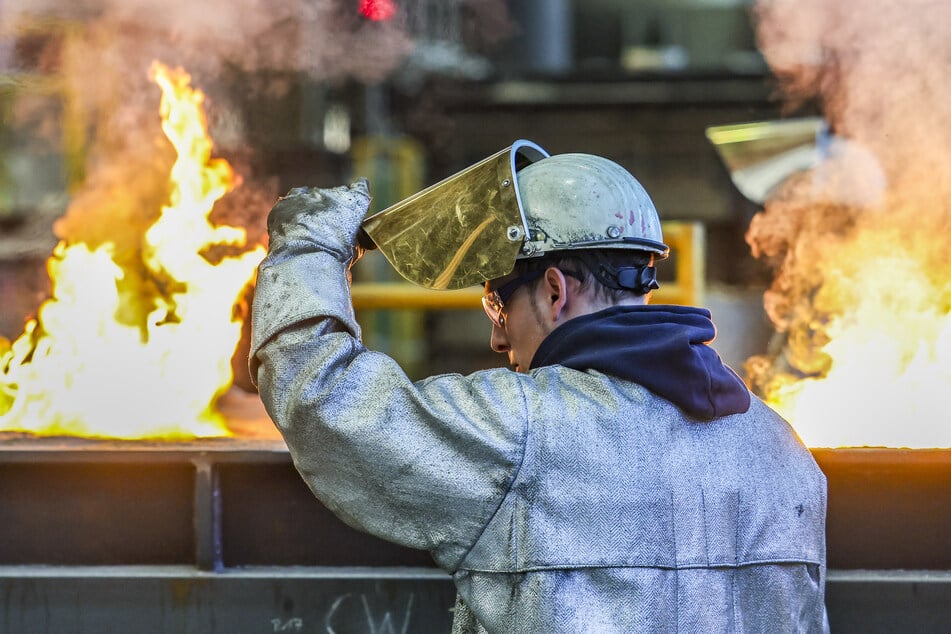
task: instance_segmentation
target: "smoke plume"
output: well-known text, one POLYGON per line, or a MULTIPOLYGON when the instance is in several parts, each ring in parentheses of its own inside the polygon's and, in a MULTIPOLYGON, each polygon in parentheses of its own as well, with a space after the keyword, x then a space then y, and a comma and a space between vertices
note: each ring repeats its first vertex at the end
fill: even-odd
POLYGON ((746 236, 755 256, 767 259, 777 274, 765 298, 767 312, 784 338, 769 355, 752 359, 747 368, 755 389, 766 393, 779 375, 820 376, 829 370, 831 359, 821 349, 833 335, 829 328, 846 311, 868 299, 869 290, 856 282, 874 273, 882 290, 881 305, 944 312, 951 310, 951 287, 946 274, 951 262, 944 240, 951 228, 951 88, 946 76, 951 64, 951 43, 946 26, 951 23, 951 3, 931 0, 763 0, 754 7, 759 44, 791 109, 811 99, 819 104, 835 136, 825 160, 815 169, 790 180, 754 219, 746 236), (908 291, 911 282, 923 282, 930 291, 923 297, 908 291))
MULTIPOLYGON (((320 80, 350 77, 371 83, 385 77, 411 49, 411 38, 398 21, 375 23, 359 17, 356 4, 337 0, 235 0, 203 2, 176 0, 9 0, 0 6, 0 26, 5 33, 30 31, 49 34, 49 44, 38 56, 62 82, 70 125, 83 131, 84 171, 81 190, 73 193, 67 214, 53 227, 60 238, 85 242, 94 247, 106 240, 116 243, 119 260, 134 257, 143 229, 153 222, 167 194, 167 174, 174 157, 160 130, 157 109, 160 91, 147 77, 152 60, 186 69, 193 77, 193 84, 210 94, 205 105, 217 143, 240 155, 244 142, 240 123, 241 101, 254 92, 281 91, 304 78, 320 80), (246 80, 239 90, 215 89, 237 78, 246 80)), ((242 208, 248 216, 246 203, 258 205, 247 225, 255 228, 253 238, 260 238, 261 217, 275 197, 274 184, 254 182, 251 174, 242 174, 246 186, 230 196, 242 203, 223 201, 221 213, 242 208)), ((62 117, 57 109, 29 112, 21 99, 18 117, 62 117)))

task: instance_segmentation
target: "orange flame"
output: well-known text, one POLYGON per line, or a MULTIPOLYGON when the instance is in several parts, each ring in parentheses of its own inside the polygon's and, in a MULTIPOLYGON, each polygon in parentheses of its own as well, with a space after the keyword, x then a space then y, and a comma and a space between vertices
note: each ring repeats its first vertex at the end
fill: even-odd
POLYGON ((118 284, 127 274, 113 259, 114 245, 108 242, 92 250, 85 243, 59 243, 47 264, 53 292, 21 335, 0 358, 0 430, 117 438, 186 438, 231 435, 214 403, 232 384, 231 358, 240 338, 241 320, 235 317, 235 304, 265 252, 259 247, 213 264, 203 255, 212 247, 244 248, 245 233, 242 228, 210 225, 209 218, 214 203, 234 186, 235 178, 227 161, 210 158, 212 146, 202 109, 203 93, 190 87, 189 75, 154 62, 149 75, 162 88, 162 128, 178 154, 171 171, 169 202, 144 236, 142 264, 161 291, 159 297, 142 297, 118 284), (153 305, 142 323, 124 323, 117 317, 127 305, 153 305))
POLYGON ((911 447, 951 447, 951 426, 945 421, 951 375, 951 322, 949 282, 936 275, 915 255, 868 229, 842 245, 835 257, 826 260, 825 281, 813 296, 808 328, 811 340, 799 350, 793 342, 787 349, 788 361, 800 369, 814 364, 814 375, 804 378, 788 373, 777 373, 765 391, 765 399, 793 423, 804 442, 813 447, 866 446, 911 447))
POLYGON ((791 103, 817 99, 838 141, 829 145, 829 158, 808 173, 792 178, 753 220, 747 238, 756 256, 766 256, 778 273, 765 298, 766 308, 779 333, 768 353, 746 364, 753 386, 785 415, 809 446, 951 447, 951 425, 948 420, 951 362, 951 257, 944 242, 951 228, 951 87, 946 80, 951 41, 939 26, 951 21, 951 3, 921 0, 899 3, 882 0, 766 0, 756 3, 758 42, 791 103))

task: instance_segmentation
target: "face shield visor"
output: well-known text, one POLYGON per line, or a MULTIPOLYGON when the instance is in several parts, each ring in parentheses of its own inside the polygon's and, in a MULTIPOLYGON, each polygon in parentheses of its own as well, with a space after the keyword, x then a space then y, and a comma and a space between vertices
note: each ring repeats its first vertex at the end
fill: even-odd
POLYGON ((365 219, 361 227, 394 268, 409 281, 427 288, 446 290, 464 288, 506 275, 513 269, 527 230, 516 179, 518 170, 550 155, 531 141, 519 140, 509 147, 365 219))

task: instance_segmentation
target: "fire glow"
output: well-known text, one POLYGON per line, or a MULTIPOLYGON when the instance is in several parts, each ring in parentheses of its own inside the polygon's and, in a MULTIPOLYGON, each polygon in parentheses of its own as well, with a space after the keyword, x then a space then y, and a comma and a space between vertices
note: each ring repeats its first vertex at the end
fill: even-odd
POLYGON ((221 415, 215 410, 215 402, 233 382, 231 360, 240 337, 242 322, 235 315, 235 304, 265 252, 260 247, 224 257, 214 264, 206 256, 210 248, 245 249, 245 230, 236 227, 212 225, 208 220, 214 203, 237 184, 229 163, 211 157, 212 142, 207 132, 202 93, 191 88, 189 75, 154 62, 149 76, 162 88, 161 108, 162 128, 177 154, 169 179, 169 198, 158 219, 142 237, 141 264, 157 292, 143 292, 139 284, 122 284, 129 274, 116 263, 113 243, 104 243, 93 250, 83 242, 58 244, 47 264, 53 296, 40 306, 37 318, 28 322, 23 333, 0 358, 0 430, 56 435, 119 438, 163 438, 176 439, 231 435, 221 415), (137 323, 129 323, 128 314, 147 315, 137 323))
POLYGON ((751 385, 792 423, 806 444, 813 447, 870 446, 921 448, 951 447, 951 260, 946 243, 951 225, 951 92, 945 80, 951 41, 942 27, 951 20, 951 4, 917 1, 905 3, 814 0, 773 0, 757 4, 759 45, 791 102, 816 99, 839 141, 816 168, 790 179, 753 220, 746 238, 755 255, 768 261, 777 274, 765 297, 765 308, 779 335, 768 353, 746 363, 751 385))
POLYGON ((787 341, 786 361, 798 370, 808 369, 813 376, 777 372, 766 391, 765 398, 792 423, 808 445, 820 447, 852 446, 927 447, 951 447, 951 426, 947 421, 948 389, 951 383, 951 290, 947 277, 929 269, 916 254, 895 246, 884 236, 866 230, 840 246, 834 257, 826 257, 824 279, 813 296, 809 341, 787 341))

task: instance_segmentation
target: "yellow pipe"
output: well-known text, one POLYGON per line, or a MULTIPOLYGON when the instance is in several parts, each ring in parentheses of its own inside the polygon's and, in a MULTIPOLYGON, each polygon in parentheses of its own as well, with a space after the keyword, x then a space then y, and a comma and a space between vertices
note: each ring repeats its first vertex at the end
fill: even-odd
POLYGON ((471 309, 480 307, 483 288, 477 287, 449 291, 429 289, 402 282, 384 282, 382 283, 354 283, 351 290, 354 308, 358 310, 363 309, 471 309))
POLYGON ((665 303, 698 306, 703 305, 705 285, 705 235, 704 226, 698 222, 669 222, 663 223, 663 235, 676 259, 673 284, 662 285, 653 298, 654 303, 665 303), (670 286, 676 286, 676 293, 670 295, 670 286))
MULTIPOLYGON (((665 283, 654 293, 651 302, 658 304, 702 305, 704 278, 704 227, 698 222, 664 222, 663 227, 664 238, 676 256, 674 281, 665 283)), ((476 309, 481 307, 482 288, 477 286, 453 291, 433 290, 401 282, 385 283, 355 283, 352 287, 353 304, 356 310, 387 309, 420 309, 429 310, 476 309)))
MULTIPOLYGON (((475 309, 481 307, 481 299, 484 292, 481 287, 471 287, 464 289, 449 291, 438 291, 399 282, 387 283, 357 283, 352 286, 352 296, 354 308, 358 310, 397 309, 445 310, 458 309, 475 309)), ((695 290, 683 287, 676 283, 667 282, 653 294, 651 301, 656 304, 668 304, 697 305, 693 300, 696 296, 695 290)))

